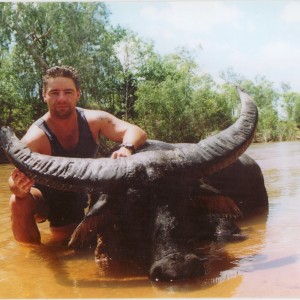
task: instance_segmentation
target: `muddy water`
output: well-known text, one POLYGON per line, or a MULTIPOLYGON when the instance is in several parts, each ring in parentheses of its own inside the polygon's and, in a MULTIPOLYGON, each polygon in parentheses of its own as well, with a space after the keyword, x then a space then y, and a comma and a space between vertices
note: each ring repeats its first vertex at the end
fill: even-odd
POLYGON ((0 298, 109 298, 162 297, 166 298, 211 297, 300 297, 300 145, 297 141, 290 143, 281 143, 252 145, 247 152, 256 159, 263 171, 269 196, 270 206, 268 213, 246 222, 240 224, 242 228, 248 237, 245 241, 225 244, 207 244, 202 247, 208 258, 207 267, 207 275, 202 278, 191 281, 167 284, 155 284, 150 282, 145 275, 140 274, 133 269, 127 270, 119 269, 108 275, 98 268, 94 261, 92 249, 76 252, 58 244, 52 242, 47 223, 40 224, 43 245, 37 246, 30 246, 16 243, 13 238, 10 227, 10 215, 8 205, 9 192, 7 188, 7 178, 12 169, 12 165, 0 165, 0 298))

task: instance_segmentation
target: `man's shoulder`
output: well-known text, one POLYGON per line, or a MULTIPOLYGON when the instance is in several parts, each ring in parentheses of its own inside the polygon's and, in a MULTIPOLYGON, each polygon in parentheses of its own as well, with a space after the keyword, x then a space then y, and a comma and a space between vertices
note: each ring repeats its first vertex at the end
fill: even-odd
POLYGON ((112 115, 106 112, 101 110, 85 109, 84 110, 84 114, 95 140, 98 140, 98 136, 102 133, 103 129, 108 125, 106 124, 112 123, 112 115))
MULTIPOLYGON (((38 120, 31 125, 22 139, 22 140, 28 138, 26 139, 31 138, 37 138, 41 137, 44 133, 43 130, 38 127, 38 123, 36 123, 38 120)), ((40 118, 39 120, 41 120, 40 118)))
POLYGON ((106 112, 101 110, 88 109, 78 108, 84 112, 84 114, 88 121, 98 121, 102 119, 100 118, 105 118, 105 117, 110 114, 106 112))
POLYGON ((33 123, 29 128, 26 133, 23 137, 22 142, 26 144, 32 151, 46 154, 47 153, 49 149, 48 140, 46 135, 43 130, 38 127, 37 124, 33 123))

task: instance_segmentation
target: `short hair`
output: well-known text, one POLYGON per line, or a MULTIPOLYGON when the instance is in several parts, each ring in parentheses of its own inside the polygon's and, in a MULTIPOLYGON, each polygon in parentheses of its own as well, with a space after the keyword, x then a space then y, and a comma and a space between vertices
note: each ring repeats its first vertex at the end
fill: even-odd
POLYGON ((48 81, 51 78, 62 77, 66 77, 72 79, 75 85, 77 90, 80 89, 80 82, 79 75, 76 69, 72 67, 65 65, 61 65, 63 66, 55 66, 48 69, 43 77, 42 82, 43 80, 43 90, 45 91, 47 87, 48 81))

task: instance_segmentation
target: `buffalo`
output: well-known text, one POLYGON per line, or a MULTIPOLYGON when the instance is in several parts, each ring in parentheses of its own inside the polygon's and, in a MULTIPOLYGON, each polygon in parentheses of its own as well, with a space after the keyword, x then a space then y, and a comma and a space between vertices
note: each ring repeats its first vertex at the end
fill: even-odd
POLYGON ((199 249, 199 243, 215 240, 228 240, 245 238, 235 221, 265 211, 268 206, 268 198, 261 169, 255 161, 244 153, 252 141, 258 120, 257 108, 252 99, 247 93, 237 87, 242 104, 240 116, 235 123, 226 129, 195 144, 177 143, 172 144, 154 140, 149 140, 132 156, 115 160, 108 158, 87 159, 55 157, 32 152, 15 136, 11 128, 1 127, 1 140, 4 151, 9 160, 26 175, 40 183, 56 189, 75 191, 88 191, 90 195, 90 205, 85 217, 75 230, 68 245, 76 248, 95 244, 95 258, 100 264, 108 266, 112 263, 129 260, 139 262, 145 266, 151 280, 156 281, 169 281, 194 278, 205 274, 205 258, 199 249))

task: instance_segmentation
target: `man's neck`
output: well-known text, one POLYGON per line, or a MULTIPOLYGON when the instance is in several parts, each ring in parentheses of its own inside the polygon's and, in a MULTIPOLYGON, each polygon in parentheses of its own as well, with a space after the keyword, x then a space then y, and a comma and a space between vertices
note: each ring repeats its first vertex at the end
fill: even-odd
POLYGON ((45 118, 46 122, 59 141, 63 148, 67 149, 71 149, 75 146, 77 145, 79 138, 79 131, 77 115, 76 111, 74 111, 74 114, 70 115, 68 118, 62 119, 53 116, 48 112, 45 116, 45 118))
POLYGON ((75 127, 73 126, 77 124, 77 116, 76 109, 71 115, 65 118, 61 118, 54 115, 50 113, 51 112, 46 113, 45 118, 44 116, 46 122, 52 127, 59 128, 62 130, 66 129, 70 127, 75 127))

